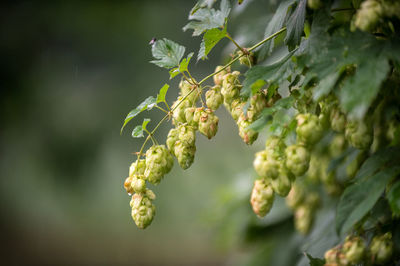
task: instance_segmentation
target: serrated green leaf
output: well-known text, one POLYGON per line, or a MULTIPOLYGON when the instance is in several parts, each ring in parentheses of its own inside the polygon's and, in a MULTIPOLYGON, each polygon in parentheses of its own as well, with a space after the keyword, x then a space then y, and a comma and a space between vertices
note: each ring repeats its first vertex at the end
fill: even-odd
POLYGON ((255 82, 259 82, 259 80, 265 80, 269 84, 280 83, 285 80, 286 80, 288 76, 292 73, 293 67, 293 61, 289 60, 295 51, 292 51, 285 56, 277 62, 270 65, 264 66, 255 66, 249 69, 245 74, 245 79, 243 83, 243 87, 241 91, 241 97, 248 98, 251 94, 251 87, 255 82))
POLYGON ((190 15, 192 15, 198 11, 199 9, 207 7, 207 8, 211 8, 214 3, 217 0, 199 0, 191 10, 190 13, 190 15))
POLYGON ((361 178, 354 184, 346 188, 342 195, 337 209, 336 226, 337 232, 341 234, 341 235, 346 233, 371 210, 383 192, 386 186, 391 179, 400 173, 400 167, 396 166, 395 167, 385 168, 373 175, 367 175, 361 178))
POLYGON ((132 132, 132 137, 135 138, 139 138, 144 137, 144 132, 146 131, 146 127, 147 125, 151 120, 146 118, 146 119, 143 120, 142 125, 139 125, 134 128, 132 132))
POLYGON ((386 77, 390 69, 389 63, 386 57, 378 56, 371 60, 365 60, 358 67, 355 74, 346 81, 340 91, 340 103, 344 110, 348 112, 350 116, 360 119, 363 118, 370 105, 377 95, 381 84, 386 77))
POLYGON ((146 110, 150 110, 156 105, 157 101, 153 96, 150 96, 147 98, 134 109, 130 111, 124 121, 124 123, 121 129, 121 134, 124 128, 127 124, 131 120, 135 117, 142 112, 146 110))
POLYGON ((306 253, 305 254, 309 260, 310 266, 321 266, 325 265, 325 260, 323 259, 315 258, 310 255, 311 254, 306 253))
POLYGON ((296 8, 293 13, 288 20, 287 25, 287 31, 285 40, 285 44, 289 47, 290 50, 292 50, 300 43, 302 34, 303 34, 304 30, 304 26, 307 0, 300 0, 296 8))
POLYGON ((157 66, 169 69, 178 66, 185 52, 185 47, 176 43, 170 40, 164 38, 163 40, 158 40, 153 44, 152 49, 152 53, 153 57, 158 60, 149 61, 152 63, 156 64, 157 66))
POLYGON ((170 79, 172 79, 181 73, 179 70, 179 67, 176 67, 174 68, 169 71, 170 77, 170 79))
POLYGON ((167 84, 165 84, 160 90, 157 96, 157 103, 164 102, 165 102, 165 97, 167 92, 169 88, 169 85, 167 84))
POLYGON ((188 71, 188 66, 190 62, 191 58, 192 58, 194 53, 192 52, 190 53, 189 53, 187 57, 182 60, 179 66, 179 72, 182 73, 186 71, 188 71))
POLYGON ((395 217, 399 217, 400 215, 400 181, 398 181, 392 185, 388 192, 387 197, 392 212, 395 217))
POLYGON ((221 30, 217 28, 213 28, 215 29, 207 30, 203 37, 203 39, 200 45, 200 49, 199 51, 197 60, 204 59, 202 60, 207 59, 207 56, 212 49, 219 41, 225 37, 226 37, 226 28, 225 28, 221 30))
POLYGON ((185 26, 183 28, 184 32, 189 29, 194 29, 192 36, 197 36, 201 34, 205 31, 210 29, 224 27, 225 21, 229 14, 230 8, 228 0, 221 0, 220 10, 216 10, 212 8, 200 8, 190 14, 189 18, 190 22, 185 26))
MULTIPOLYGON (((288 9, 294 2, 294 0, 289 0, 291 1, 285 1, 281 3, 275 12, 272 18, 269 22, 264 34, 264 37, 267 37, 271 35, 281 29, 284 25, 287 19, 288 9)), ((264 61, 264 60, 272 51, 274 47, 274 41, 271 40, 266 43, 260 48, 259 53, 257 59, 259 62, 264 61)))

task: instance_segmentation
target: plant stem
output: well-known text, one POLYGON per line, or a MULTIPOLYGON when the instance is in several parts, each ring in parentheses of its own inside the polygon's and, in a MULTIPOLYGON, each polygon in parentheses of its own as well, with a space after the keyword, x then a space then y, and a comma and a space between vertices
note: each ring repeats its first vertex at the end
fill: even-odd
POLYGON ((168 111, 167 111, 161 107, 157 105, 155 107, 168 114, 168 111))
POLYGON ((240 50, 244 53, 243 54, 249 53, 243 49, 230 35, 227 31, 226 33, 226 37, 230 40, 231 40, 234 45, 240 50))
MULTIPOLYGON (((216 71, 202 79, 198 84, 200 85, 208 79, 224 70, 235 62, 243 56, 245 55, 243 54, 241 55, 239 55, 233 59, 228 63, 221 68, 220 70, 216 71)), ((249 52, 257 48, 266 42, 270 40, 286 30, 286 27, 282 28, 282 29, 267 37, 258 43, 246 50, 249 52)))

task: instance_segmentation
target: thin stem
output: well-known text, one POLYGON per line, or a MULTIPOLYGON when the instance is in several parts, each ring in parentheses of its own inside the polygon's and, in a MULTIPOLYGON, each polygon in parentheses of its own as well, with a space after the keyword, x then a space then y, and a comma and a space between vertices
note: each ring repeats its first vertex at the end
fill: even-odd
POLYGON ((237 48, 243 52, 243 54, 245 54, 248 52, 246 51, 232 38, 229 33, 226 33, 226 37, 233 42, 233 43, 237 48))
POLYGON ((165 100, 163 101, 166 106, 168 110, 168 111, 172 111, 171 110, 167 102, 165 100))
MULTIPOLYGON (((222 67, 222 68, 217 71, 216 71, 202 79, 198 84, 200 85, 208 79, 224 70, 235 62, 243 56, 245 55, 243 54, 237 56, 228 63, 222 67)), ((246 50, 249 52, 257 48, 266 42, 270 40, 286 30, 286 27, 284 27, 284 28, 267 37, 258 43, 246 50)))
POLYGON ((150 137, 153 143, 154 146, 157 142, 155 138, 154 137, 151 132, 149 132, 146 128, 145 131, 150 137))
POLYGON ((190 78, 194 84, 198 84, 196 80, 194 79, 188 70, 185 72, 187 72, 190 78))
POLYGON ((168 114, 168 111, 167 111, 161 107, 157 105, 155 107, 168 114))

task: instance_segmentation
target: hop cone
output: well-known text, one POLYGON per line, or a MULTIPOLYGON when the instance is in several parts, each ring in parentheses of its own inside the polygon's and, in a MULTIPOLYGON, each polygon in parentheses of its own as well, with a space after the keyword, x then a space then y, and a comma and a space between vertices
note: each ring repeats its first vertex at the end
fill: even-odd
POLYGON ((180 140, 178 140, 175 145, 174 153, 176 157, 181 168, 185 170, 185 169, 189 168, 192 164, 193 163, 196 150, 196 146, 194 145, 189 145, 186 143, 180 140))
POLYGON ((373 138, 373 132, 372 127, 368 124, 363 122, 353 121, 347 123, 345 133, 345 137, 352 146, 358 149, 365 150, 369 148, 372 142, 373 138))
POLYGON ((298 140, 306 145, 312 145, 319 141, 321 138, 323 134, 323 128, 319 121, 318 117, 315 115, 308 113, 306 114, 300 114, 296 117, 297 121, 297 125, 296 132, 298 140))
POLYGON ((249 127, 251 123, 241 118, 240 118, 237 123, 239 131, 239 135, 246 144, 251 145, 258 137, 258 132, 255 131, 249 128, 249 127))
POLYGON ((133 195, 131 200, 130 205, 132 209, 131 213, 132 217, 136 224, 139 228, 144 229, 151 224, 155 214, 155 206, 152 204, 151 199, 148 195, 148 193, 138 193, 133 195))
POLYGON ((155 145, 150 148, 146 153, 146 167, 144 175, 146 179, 150 182, 154 184, 158 184, 160 182, 164 175, 168 173, 172 168, 173 164, 173 160, 172 156, 164 145, 155 145))
POLYGON ((296 176, 302 176, 308 170, 310 158, 310 154, 308 150, 304 147, 301 145, 292 145, 288 147, 287 147, 285 151, 286 157, 286 167, 296 176))
POLYGON ((209 139, 210 139, 215 136, 218 130, 218 124, 219 120, 218 118, 210 109, 206 109, 199 112, 199 129, 200 133, 201 133, 209 139))
POLYGON ((250 200, 253 210, 256 215, 260 217, 264 217, 270 210, 272 207, 274 199, 274 192, 270 185, 267 185, 263 179, 260 179, 255 181, 251 195, 251 200, 250 200))
POLYGON ((216 111, 223 102, 223 97, 221 93, 221 88, 218 84, 211 89, 207 91, 205 95, 206 99, 206 104, 209 108, 216 111))

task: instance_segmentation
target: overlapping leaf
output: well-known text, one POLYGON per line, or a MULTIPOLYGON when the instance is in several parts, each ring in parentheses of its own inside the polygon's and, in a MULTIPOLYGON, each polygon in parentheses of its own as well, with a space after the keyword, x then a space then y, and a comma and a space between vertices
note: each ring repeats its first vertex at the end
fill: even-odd
POLYGON ((184 31, 191 29, 193 30, 193 36, 198 36, 207 30, 216 28, 220 28, 224 26, 226 18, 229 16, 230 8, 228 0, 221 0, 220 10, 216 10, 212 8, 198 8, 197 10, 193 10, 189 16, 189 20, 193 20, 183 27, 184 31))
POLYGON ((200 45, 200 49, 198 55, 198 60, 207 58, 207 56, 211 50, 219 41, 225 37, 226 37, 226 28, 225 28, 221 30, 217 28, 213 28, 215 29, 207 30, 203 37, 203 39, 200 45))
POLYGON ((132 137, 135 138, 139 138, 144 136, 144 131, 148 130, 146 128, 147 125, 150 121, 150 119, 144 119, 144 122, 143 120, 142 125, 139 125, 134 128, 132 132, 132 137))
POLYGON ((155 60, 149 62, 156 64, 157 66, 169 69, 175 67, 179 66, 180 61, 185 53, 185 47, 178 44, 170 40, 164 38, 163 40, 158 40, 153 44, 152 49, 152 54, 155 60))
POLYGON ((293 13, 290 17, 287 23, 287 31, 285 41, 285 42, 291 51, 292 50, 299 44, 300 44, 302 33, 303 35, 304 30, 304 26, 306 10, 307 0, 299 0, 299 1, 296 8, 293 13))
POLYGON ((156 105, 157 101, 153 96, 150 96, 147 98, 134 109, 130 111, 124 121, 124 123, 121 129, 121 134, 124 128, 129 122, 131 120, 135 117, 142 112, 146 110, 150 110, 156 105))

